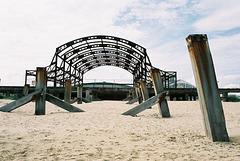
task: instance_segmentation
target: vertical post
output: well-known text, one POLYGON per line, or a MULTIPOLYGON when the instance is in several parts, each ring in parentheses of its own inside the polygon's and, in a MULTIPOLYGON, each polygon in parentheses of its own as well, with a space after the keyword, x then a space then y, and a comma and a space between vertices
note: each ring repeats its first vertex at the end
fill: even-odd
MULTIPOLYGON (((164 91, 164 89, 161 78, 160 71, 160 70, 155 68, 153 69, 154 68, 150 69, 151 76, 154 87, 155 95, 156 95, 164 91)), ((170 117, 170 113, 167 101, 168 100, 164 99, 162 100, 158 103, 159 107, 160 115, 161 113, 162 117, 170 117)))
POLYGON ((184 100, 187 101, 189 101, 189 94, 185 94, 184 100))
POLYGON ((67 79, 66 78, 65 83, 64 97, 64 101, 68 103, 70 103, 71 99, 71 80, 67 79))
POLYGON ((223 102, 227 102, 228 98, 228 94, 229 93, 226 92, 222 93, 223 98, 223 102))
POLYGON ((143 101, 147 101, 145 100, 149 99, 149 93, 146 85, 146 81, 141 80, 139 81, 142 94, 143 101))
MULTIPOLYGON (((146 81, 142 80, 139 81, 140 85, 141 92, 142 98, 142 100, 145 101, 148 99, 149 99, 149 94, 147 86, 146 81)), ((149 108, 151 108, 150 106, 149 108)))
POLYGON ((195 34, 197 35, 189 35, 186 39, 190 56, 191 61, 194 75, 201 107, 205 127, 206 135, 214 141, 229 141, 228 135, 225 122, 225 118, 219 94, 218 89, 214 67, 210 50, 208 43, 207 35, 195 34))
POLYGON ((47 76, 45 68, 39 67, 37 67, 36 76, 36 90, 37 90, 41 89, 42 91, 41 95, 40 95, 36 97, 35 106, 35 115, 45 115, 45 104, 46 96, 47 80, 47 76))
POLYGON ((27 69, 25 72, 25 86, 27 83, 27 69))
POLYGON ((77 94, 78 102, 76 103, 81 104, 82 104, 82 89, 83 89, 81 85, 78 85, 77 88, 77 94))
POLYGON ((85 94, 86 99, 89 100, 90 100, 90 90, 88 89, 86 89, 85 94))
POLYGON ((29 84, 25 84, 23 90, 23 96, 24 96, 28 95, 29 91, 30 84, 29 86, 29 84))
MULTIPOLYGON (((139 104, 143 102, 142 101, 141 89, 137 86, 134 87, 135 91, 135 95, 138 99, 139 104)), ((135 98, 135 97, 134 96, 134 98, 135 98)))

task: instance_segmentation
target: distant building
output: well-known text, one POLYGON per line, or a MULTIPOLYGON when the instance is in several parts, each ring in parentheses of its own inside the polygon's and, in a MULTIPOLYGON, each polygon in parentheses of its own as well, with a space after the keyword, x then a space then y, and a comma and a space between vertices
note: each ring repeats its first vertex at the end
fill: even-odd
MULTIPOLYGON (((197 88, 195 86, 184 80, 180 79, 178 80, 177 81, 177 88, 197 88)), ((174 83, 172 83, 171 85, 170 83, 170 88, 174 88, 174 83)))
POLYGON ((197 88, 195 86, 185 81, 185 80, 180 79, 178 80, 177 81, 177 88, 197 88))

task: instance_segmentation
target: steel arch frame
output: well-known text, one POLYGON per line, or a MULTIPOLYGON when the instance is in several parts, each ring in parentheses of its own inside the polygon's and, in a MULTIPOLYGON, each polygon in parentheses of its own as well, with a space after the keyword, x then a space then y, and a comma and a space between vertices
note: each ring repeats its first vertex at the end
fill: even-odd
MULTIPOLYGON (((113 66, 121 68, 129 72, 133 75, 133 84, 136 85, 140 79, 145 80, 148 84, 152 84, 151 83, 150 69, 153 67, 148 56, 145 48, 131 41, 121 38, 112 36, 101 35, 91 36, 76 39, 71 41, 60 46, 56 48, 56 51, 50 65, 46 67, 48 74, 48 81, 54 82, 55 88, 57 85, 64 86, 65 79, 70 79, 74 85, 81 84, 83 83, 83 75, 87 72, 95 68, 102 66, 113 66)), ((165 87, 169 87, 170 82, 168 81, 172 78, 176 79, 176 72, 172 72, 160 70, 164 81, 165 87)), ((31 70, 26 70, 26 80, 28 75, 34 76, 34 72, 31 70)))

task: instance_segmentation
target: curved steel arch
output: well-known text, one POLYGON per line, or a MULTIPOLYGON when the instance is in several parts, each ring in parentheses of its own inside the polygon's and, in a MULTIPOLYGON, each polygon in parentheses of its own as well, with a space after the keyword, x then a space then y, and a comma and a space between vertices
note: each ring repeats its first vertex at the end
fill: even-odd
POLYGON ((69 42, 58 47, 50 65, 47 67, 48 75, 48 80, 54 82, 54 87, 58 84, 63 85, 66 79, 71 79, 73 84, 78 84, 83 82, 83 75, 87 72, 97 67, 102 66, 114 66, 122 68, 130 72, 133 76, 133 84, 137 84, 140 79, 145 80, 150 83, 151 82, 150 73, 151 63, 145 48, 135 43, 128 40, 116 37, 110 36, 98 35, 96 36, 91 36, 77 39, 69 42))
MULTIPOLYGON (((140 79, 144 80, 151 85, 150 69, 153 67, 148 56, 145 48, 131 41, 121 38, 112 36, 100 35, 90 36, 77 39, 64 44, 56 48, 56 51, 50 65, 46 67, 48 74, 48 81, 54 82, 54 86, 58 85, 63 86, 66 79, 70 79, 74 85, 83 83, 83 75, 87 72, 95 68, 102 66, 115 66, 124 69, 129 72, 133 75, 133 84, 137 84, 140 79)), ((173 82, 176 81, 176 72, 172 72, 160 70, 163 80, 165 87, 169 87, 170 81, 173 77, 173 82)), ((26 70, 26 75, 34 75, 34 71, 30 70, 26 70)))

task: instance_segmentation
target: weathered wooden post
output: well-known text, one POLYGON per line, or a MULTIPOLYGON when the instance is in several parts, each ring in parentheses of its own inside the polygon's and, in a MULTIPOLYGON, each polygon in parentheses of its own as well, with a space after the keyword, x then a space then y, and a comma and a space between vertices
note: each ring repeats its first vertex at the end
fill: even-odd
POLYGON ((23 96, 24 96, 28 95, 30 86, 29 84, 25 84, 23 90, 23 96))
MULTIPOLYGON (((150 69, 151 76, 154 87, 155 95, 156 95, 164 91, 164 89, 161 78, 160 70, 155 68, 151 68, 153 69, 150 69)), ((159 101, 158 106, 159 104, 159 109, 160 113, 162 116, 163 117, 170 117, 170 113, 167 101, 164 97, 164 99, 159 101)))
POLYGON ((82 89, 83 89, 81 85, 78 85, 77 88, 77 96, 78 102, 76 103, 81 104, 82 104, 82 89))
POLYGON ((35 115, 45 115, 45 110, 46 94, 47 82, 47 78, 46 69, 41 67, 37 67, 36 78, 36 91, 38 90, 42 90, 42 93, 36 97, 35 106, 35 115))
POLYGON ((71 80, 67 79, 66 81, 65 79, 65 86, 64 97, 64 101, 68 103, 70 103, 71 99, 71 80))
POLYGON ((224 114, 219 94, 218 89, 214 67, 210 50, 208 43, 207 34, 197 34, 195 35, 190 35, 186 38, 194 75, 201 107, 205 128, 206 135, 214 141, 229 141, 229 139, 226 127, 224 114))

